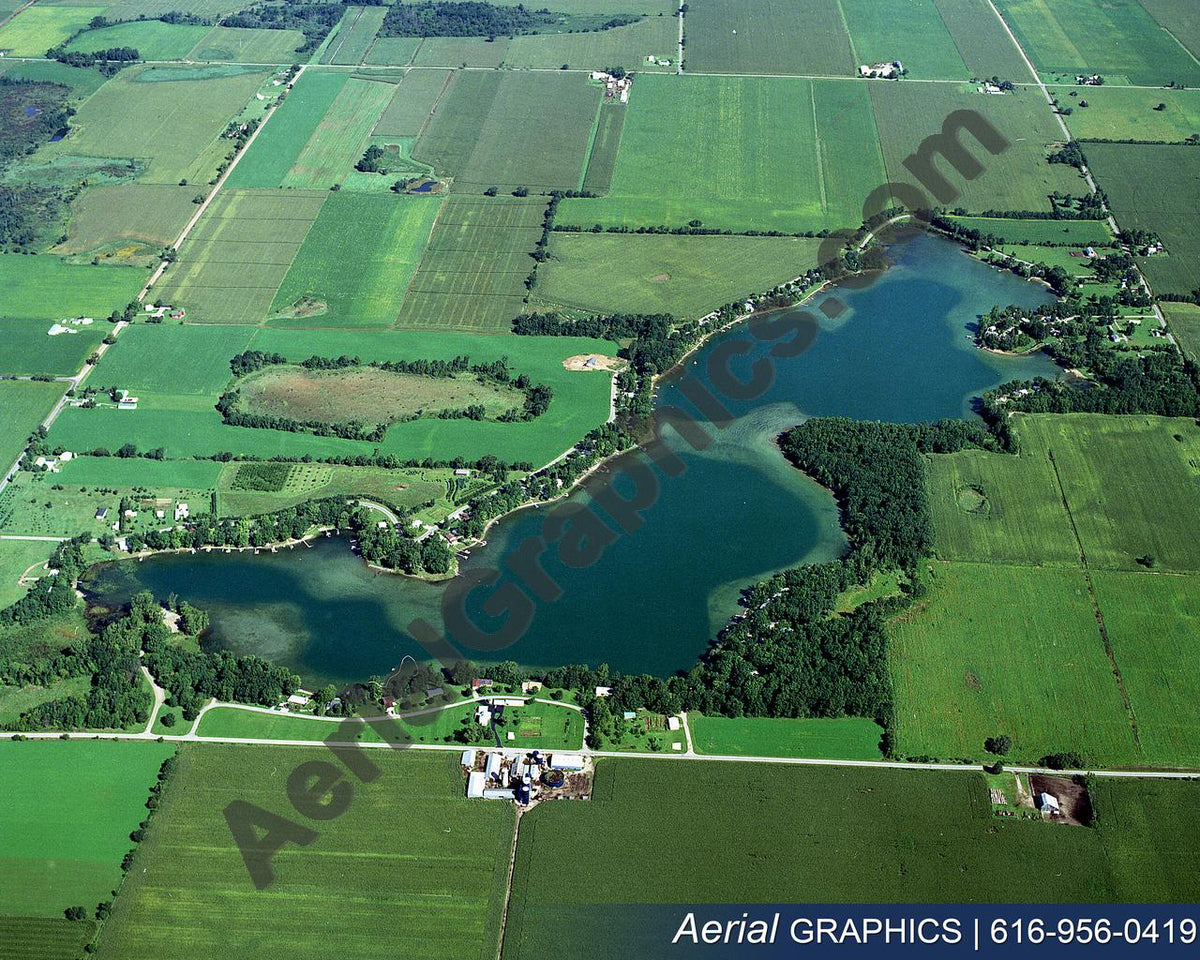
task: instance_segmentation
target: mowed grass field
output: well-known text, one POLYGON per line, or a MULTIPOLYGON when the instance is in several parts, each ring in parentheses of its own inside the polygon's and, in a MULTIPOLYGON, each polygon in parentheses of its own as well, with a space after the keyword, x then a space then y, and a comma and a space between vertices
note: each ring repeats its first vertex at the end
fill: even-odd
POLYGON ((572 233, 553 233, 547 261, 540 265, 534 291, 535 304, 597 312, 671 313, 680 317, 700 317, 736 299, 752 295, 792 279, 816 265, 819 239, 789 238, 572 233))
MULTIPOLYGON (((1054 191, 1082 195, 1087 188, 1074 169, 1061 164, 1051 165, 1044 161, 1050 145, 1064 138, 1038 89, 1027 87, 1003 96, 980 96, 973 85, 902 83, 868 83, 887 168, 887 180, 918 186, 918 180, 903 164, 927 137, 940 133, 947 117, 962 109, 980 114, 1010 145, 999 154, 992 155, 968 133, 960 134, 963 145, 985 168, 974 181, 962 178, 943 157, 934 166, 958 193, 945 204, 977 213, 993 210, 1050 210, 1048 195, 1054 191)), ((919 186, 929 196, 928 188, 919 186)))
MULTIPOLYGON (((291 169, 349 80, 349 73, 311 70, 301 76, 283 103, 270 118, 253 144, 246 150, 226 182, 228 188, 275 188, 283 184, 291 169)), ((325 190, 331 184, 323 184, 325 190)))
POLYGON ((409 329, 462 330, 497 333, 510 333, 512 319, 524 311, 525 281, 534 263, 531 255, 540 237, 546 201, 542 198, 480 197, 450 196, 444 202, 425 252, 410 283, 398 319, 398 326, 409 329))
POLYGON ((1082 569, 946 562, 931 565, 928 594, 892 622, 889 658, 895 695, 897 748, 901 756, 933 756, 942 759, 985 759, 985 738, 1006 733, 1013 738, 1012 760, 1034 761, 1050 752, 1075 750, 1088 762, 1101 765, 1140 765, 1148 762, 1137 744, 1104 648, 1082 569))
POLYGON ((115 309, 122 310, 135 297, 148 277, 146 271, 129 267, 76 265, 49 254, 35 255, 0 254, 0 317, 57 319, 83 316, 106 317, 115 309))
POLYGON ((839 5, 848 27, 857 65, 900 60, 913 79, 967 79, 971 73, 962 58, 934 0, 839 0, 839 5))
POLYGON ((86 27, 93 18, 105 12, 105 6, 71 6, 53 7, 40 5, 23 10, 0 28, 0 51, 7 51, 9 55, 20 57, 43 57, 48 49, 66 40, 77 31, 86 27))
POLYGON ((1167 248, 1167 254, 1143 259, 1140 264, 1155 293, 1189 293, 1200 285, 1200 240, 1194 228, 1192 212, 1200 206, 1200 155, 1190 147, 1162 145, 1090 143, 1084 147, 1089 166, 1100 186, 1107 194, 1114 214, 1123 227, 1143 229, 1157 234, 1167 248))
POLYGON ((49 336, 48 332, 52 325, 50 320, 24 319, 0 319, 0 335, 3 339, 4 349, 0 354, 0 375, 73 375, 78 373, 85 360, 96 348, 102 339, 111 329, 110 324, 98 322, 86 327, 69 327, 75 332, 49 336))
POLYGON ((813 0, 690 0, 685 18, 685 70, 701 73, 799 75, 849 75, 854 69, 853 54, 845 24, 836 4, 813 0))
POLYGON ((68 906, 83 905, 90 915, 99 901, 111 899, 111 891, 121 880, 120 860, 134 845, 128 836, 148 814, 145 804, 161 764, 175 750, 171 744, 101 741, 43 741, 22 743, 0 742, 0 773, 4 778, 6 801, 0 812, 0 824, 6 839, 0 858, 0 913, 11 915, 60 917, 68 906))
POLYGON ((233 801, 250 802, 282 817, 298 817, 287 800, 286 781, 300 763, 334 760, 328 749, 195 745, 181 751, 179 768, 100 940, 97 957, 136 960, 170 955, 185 960, 217 956, 235 942, 242 955, 317 954, 305 946, 318 936, 338 942, 347 953, 363 960, 396 957, 398 945, 413 944, 429 960, 495 957, 515 818, 512 804, 467 801, 456 755, 372 751, 370 757, 383 773, 373 784, 354 783, 352 800, 343 816, 321 822, 304 821, 320 833, 310 846, 289 845, 273 857, 274 882, 264 893, 255 890, 222 812, 233 801))
POLYGON ((427 123, 434 105, 447 87, 452 75, 448 70, 412 70, 405 74, 399 84, 395 85, 392 99, 375 126, 372 135, 380 137, 416 137, 427 123))
POLYGON ((244 107, 267 76, 265 72, 228 73, 216 68, 210 71, 194 67, 149 66, 131 67, 116 75, 82 105, 72 123, 73 133, 61 142, 43 147, 38 155, 46 158, 73 155, 146 159, 150 167, 140 180, 150 183, 176 183, 183 178, 194 184, 206 184, 216 173, 216 167, 226 151, 218 140, 230 120, 244 107))
POLYGON ((883 731, 873 720, 856 717, 832 718, 776 718, 708 716, 689 712, 688 719, 694 750, 703 754, 774 757, 821 757, 841 759, 881 759, 879 746, 883 731))
POLYGON ((285 317, 274 322, 280 325, 338 324, 352 326, 390 325, 395 322, 442 203, 436 198, 340 193, 330 195, 309 231, 275 297, 271 312, 278 313, 305 297, 322 302, 326 309, 318 315, 294 319, 285 317))
POLYGON ((224 189, 216 197, 178 252, 178 260, 169 267, 152 292, 155 300, 186 308, 189 318, 208 322, 257 323, 266 317, 277 292, 327 198, 333 194, 315 191, 244 190, 224 189))
POLYGON ((589 227, 594 223, 622 226, 656 225, 683 226, 696 218, 706 226, 738 231, 775 229, 789 232, 857 226, 863 220, 862 204, 873 189, 887 181, 866 83, 782 78, 690 76, 678 77, 641 76, 634 82, 608 196, 602 199, 569 199, 559 206, 559 221, 589 227), (686 124, 675 122, 683 115, 694 119, 686 124), (694 135, 696 128, 708 131, 702 139, 694 135))
POLYGON ((533 193, 553 189, 576 189, 582 177, 588 146, 603 92, 578 74, 463 71, 455 73, 433 116, 413 150, 414 159, 433 165, 439 174, 455 178, 456 187, 477 194, 493 186, 506 193, 523 186, 533 193))
POLYGON ((362 154, 371 131, 392 98, 395 86, 383 82, 352 78, 347 80, 283 179, 281 185, 288 188, 327 189, 336 184, 340 185, 362 154))
POLYGON ((506 960, 538 960, 559 955, 558 932, 567 924, 575 934, 573 956, 610 956, 612 941, 603 933, 627 915, 629 903, 833 902, 1100 902, 1173 900, 1196 888, 1197 841, 1188 826, 1200 796, 1195 784, 1126 780, 1101 783, 1096 789, 1098 829, 1060 829, 1037 823, 1002 821, 992 816, 984 779, 979 774, 605 758, 598 763, 594 793, 589 803, 543 803, 522 819, 503 951, 506 960), (1049 887, 1030 883, 1030 864, 1048 860, 1072 863, 1049 887), (619 857, 578 857, 587 848, 620 851, 619 857), (571 861, 569 876, 546 866, 571 861))
POLYGON ((1047 77, 1099 73, 1111 81, 1147 85, 1164 85, 1172 81, 1187 85, 1200 84, 1200 64, 1136 2, 1113 3, 1101 0, 997 0, 997 5, 1040 74, 1047 77))
POLYGON ((565 370, 562 360, 585 352, 614 354, 614 343, 583 338, 479 337, 471 334, 335 330, 283 330, 237 326, 164 326, 138 325, 125 330, 93 375, 97 384, 119 384, 141 397, 136 413, 107 407, 65 409, 51 431, 52 440, 78 452, 104 446, 113 451, 130 441, 145 451, 163 446, 169 459, 206 456, 223 451, 262 457, 295 456, 333 457, 378 452, 406 459, 476 459, 489 452, 508 462, 546 463, 608 418, 610 381, 607 375, 565 370), (246 348, 281 353, 297 362, 310 356, 358 355, 364 360, 436 359, 467 355, 476 363, 508 357, 515 373, 527 373, 534 383, 547 383, 555 392, 548 411, 533 421, 514 423, 422 419, 393 425, 382 443, 375 445, 329 437, 224 425, 213 405, 230 380, 229 359, 246 348))
POLYGON ((156 20, 121 23, 95 30, 89 30, 71 40, 66 46, 67 51, 88 52, 104 50, 116 47, 131 47, 137 50, 142 60, 174 60, 184 58, 209 32, 211 28, 203 25, 171 24, 156 20))
POLYGON ((1077 97, 1069 97, 1056 90, 1061 104, 1075 106, 1072 114, 1065 120, 1076 139, 1130 139, 1169 142, 1180 142, 1195 134, 1200 134, 1200 91, 1105 86, 1076 88, 1077 97), (1088 105, 1085 109, 1078 105, 1078 100, 1086 100, 1088 105), (1159 104, 1165 105, 1163 110, 1156 109, 1159 104))

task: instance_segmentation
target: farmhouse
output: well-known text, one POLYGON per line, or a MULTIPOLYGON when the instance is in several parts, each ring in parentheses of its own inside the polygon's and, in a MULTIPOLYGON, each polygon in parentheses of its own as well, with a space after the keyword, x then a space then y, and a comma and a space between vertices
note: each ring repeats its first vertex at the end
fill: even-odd
POLYGON ((904 69, 901 61, 897 60, 890 62, 878 62, 867 65, 860 65, 858 69, 860 77, 869 78, 897 79, 903 74, 904 69))
POLYGON ((189 518, 189 504, 185 502, 181 502, 176 505, 174 511, 174 520, 178 522, 178 521, 189 518))

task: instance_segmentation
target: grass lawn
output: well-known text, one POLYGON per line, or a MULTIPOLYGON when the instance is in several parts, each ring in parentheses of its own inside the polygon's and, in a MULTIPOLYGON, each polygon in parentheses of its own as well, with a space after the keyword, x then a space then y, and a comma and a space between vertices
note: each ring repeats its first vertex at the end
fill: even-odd
POLYGON ((1106 654, 1081 569, 1038 568, 957 562, 931 564, 927 595, 892 622, 889 658, 895 691, 898 752, 903 756, 985 759, 983 743, 986 737, 1007 734, 1013 738, 1012 760, 1033 761, 1048 753, 1075 749, 1090 763, 1101 765, 1141 765, 1149 761, 1135 743, 1119 689, 1106 654))
MULTIPOLYGON (((29 588, 17 584, 17 580, 33 565, 46 562, 57 544, 49 542, 35 541, 0 540, 0 609, 7 607, 25 595, 29 588)), ((35 577, 45 573, 45 570, 32 572, 35 577)), ((0 513, 4 508, 0 501, 0 513)))
POLYGON ((670 313, 680 317, 702 316, 725 304, 758 293, 800 275, 815 265, 821 240, 788 238, 572 233, 554 233, 551 239, 548 260, 539 267, 534 298, 551 306, 595 312, 670 313))
POLYGON ((50 320, 22 319, 7 319, 0 322, 5 348, 0 359, 0 375, 73 375, 79 371, 85 360, 96 348, 111 328, 107 323, 96 323, 86 326, 68 328, 76 332, 49 336, 48 331, 54 326, 50 320))
POLYGON ((319 302, 326 308, 314 319, 310 310, 301 318, 279 318, 277 325, 306 325, 389 326, 395 322, 408 288, 431 233, 441 205, 438 199, 340 192, 328 197, 276 294, 271 310, 274 314, 287 309, 304 297, 319 302))
MULTIPOLYGON (((1094 278, 1094 273, 1087 258, 1081 256, 1083 249, 1079 247, 1050 247, 1027 244, 1002 244, 998 249, 1008 255, 1029 263, 1060 267, 1070 275, 1077 278, 1094 278)), ((1119 252, 1116 247, 1101 247, 1096 249, 1100 255, 1105 256, 1119 252)))
POLYGON ((1080 87, 1072 89, 1073 97, 1059 87, 1053 90, 1061 105, 1073 107, 1072 115, 1065 119, 1071 132, 1077 139, 1128 139, 1178 142, 1200 132, 1200 91, 1106 86, 1099 87, 1080 87), (1086 100, 1088 107, 1081 108, 1079 100, 1086 100), (1163 111, 1155 108, 1160 104, 1164 105, 1163 111))
POLYGON ((786 757, 814 757, 844 759, 881 759, 879 746, 882 730, 873 720, 854 717, 831 719, 809 718, 732 718, 689 713, 688 718, 694 747, 698 753, 741 756, 786 757))
MULTIPOLYGON (((1053 827, 1039 823, 1005 822, 993 817, 983 776, 976 774, 630 759, 601 759, 590 802, 541 804, 522 819, 503 956, 527 960, 560 955, 555 933, 569 922, 574 936, 573 957, 610 957, 612 923, 628 930, 629 903, 916 902, 1064 902, 1175 901, 1197 890, 1195 867, 1200 851, 1191 823, 1200 801, 1194 782, 1104 781, 1095 791, 1100 825, 1095 829, 1053 827), (1030 864, 1048 858, 1072 863, 1048 890, 1029 883, 1030 864), (620 857, 579 857, 578 851, 599 848, 622 851, 620 857), (569 875, 546 867, 570 860, 569 875)), ((631 956, 652 955, 652 944, 626 943, 631 956)))
POLYGON ((315 824, 320 837, 306 847, 290 844, 273 858, 274 882, 265 892, 256 892, 222 811, 233 801, 246 801, 282 816, 298 818, 286 797, 286 779, 302 762, 334 760, 327 749, 204 745, 190 745, 181 752, 180 764, 99 943, 97 957, 133 960, 170 956, 183 960, 215 956, 235 942, 242 956, 265 956, 295 952, 318 929, 360 960, 396 957, 398 943, 419 944, 421 955, 431 960, 495 956, 515 816, 512 804, 466 801, 456 756, 374 751, 369 755, 383 774, 371 785, 353 781, 353 797, 344 815, 315 824), (177 933, 188 929, 185 942, 177 933))
POLYGON ((105 12, 105 6, 38 6, 23 10, 0 29, 0 51, 7 51, 9 56, 26 57, 44 57, 48 49, 62 43, 78 30, 85 28, 92 18, 105 12))
POLYGON ((690 76, 678 77, 642 76, 636 81, 627 109, 609 195, 601 199, 568 199, 559 205, 558 222, 587 226, 687 225, 692 219, 720 229, 798 231, 856 226, 861 222, 863 201, 886 179, 867 84, 784 78, 690 76), (672 120, 683 115, 694 119, 686 125, 672 120), (709 131, 703 139, 695 138, 695 128, 709 131))
POLYGON ((78 265, 48 254, 34 255, 0 254, 0 316, 54 320, 84 316, 106 318, 114 309, 121 310, 135 297, 148 277, 147 271, 130 267, 78 265))
POLYGON ((836 4, 809 0, 693 0, 688 5, 685 21, 685 70, 703 73, 794 75, 849 75, 854 69, 853 54, 845 23, 836 4))
POLYGON ((73 52, 89 52, 121 47, 130 47, 137 50, 142 60, 154 61, 183 59, 196 44, 209 33, 210 27, 202 25, 170 24, 155 20, 121 23, 95 30, 89 30, 71 40, 65 48, 73 52))
POLYGON ((5 915, 60 916, 68 906, 83 905, 90 914, 121 880, 120 859, 133 845, 128 835, 147 814, 145 803, 162 762, 175 748, 164 743, 78 741, 0 742, 0 767, 6 787, 6 802, 0 812, 0 820, 6 840, 0 859, 0 897, 5 915))

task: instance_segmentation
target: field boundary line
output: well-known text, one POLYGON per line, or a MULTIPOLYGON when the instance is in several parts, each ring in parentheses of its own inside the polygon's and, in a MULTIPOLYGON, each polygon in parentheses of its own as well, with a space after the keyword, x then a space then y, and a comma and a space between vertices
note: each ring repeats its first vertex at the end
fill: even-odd
MULTIPOLYGON (((277 100, 247 141, 245 145, 235 156, 203 202, 183 229, 173 246, 176 254, 220 191, 241 160, 251 148, 256 139, 279 108, 281 102, 277 100)), ((165 272, 169 263, 163 260, 136 297, 138 303, 144 302, 150 291, 165 272)), ((308 64, 301 64, 287 87, 287 92, 293 90, 307 68, 308 64)))

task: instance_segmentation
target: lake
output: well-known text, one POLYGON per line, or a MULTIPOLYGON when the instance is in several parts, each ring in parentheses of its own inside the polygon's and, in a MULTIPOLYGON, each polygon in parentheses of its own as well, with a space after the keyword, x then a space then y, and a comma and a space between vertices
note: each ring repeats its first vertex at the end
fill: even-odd
MULTIPOLYGON (((788 566, 833 558, 845 547, 831 495, 786 463, 773 442, 778 433, 813 415, 909 422, 972 415, 972 399, 1008 379, 1057 375, 1057 367, 1043 354, 1015 359, 976 350, 970 338, 978 316, 1000 302, 1033 305, 1051 300, 1045 288, 983 265, 946 240, 922 234, 889 248, 893 266, 862 288, 826 291, 801 309, 821 318, 820 333, 800 357, 773 360, 773 382, 755 401, 722 399, 733 417, 701 452, 668 432, 668 442, 686 467, 678 477, 659 476, 659 493, 637 532, 612 537, 592 564, 568 566, 552 547, 541 562, 562 593, 550 601, 530 601, 532 619, 516 641, 499 650, 459 647, 465 656, 484 663, 509 658, 530 666, 603 662, 620 671, 665 674, 689 667, 736 609, 741 589, 788 566), (827 320, 817 308, 834 295, 845 305, 835 320, 827 320)), ((440 604, 446 588, 368 570, 338 537, 280 553, 173 555, 104 564, 90 572, 83 587, 103 602, 120 602, 140 588, 163 598, 172 592, 210 611, 213 625, 206 644, 284 662, 309 684, 342 683, 386 673, 406 655, 429 659, 406 628, 417 617, 442 630, 440 604)), ((518 511, 490 528, 487 545, 462 564, 467 577, 492 568, 503 571, 497 584, 473 591, 465 608, 486 633, 503 621, 483 615, 479 607, 498 587, 517 580, 504 564, 523 541, 542 535, 549 506, 518 511)), ((690 408, 683 392, 689 379, 711 387, 705 365, 710 355, 733 339, 750 346, 729 365, 732 372, 748 381, 751 364, 771 350, 739 326, 712 339, 660 388, 658 403, 690 408)), ((605 465, 618 478, 628 457, 645 457, 636 451, 605 465)), ((587 506, 588 495, 580 492, 568 502, 587 506)))

